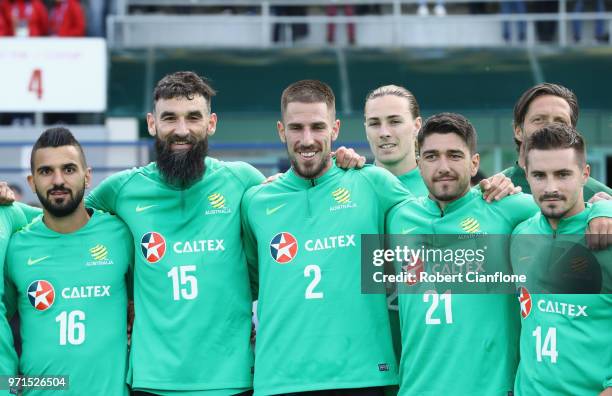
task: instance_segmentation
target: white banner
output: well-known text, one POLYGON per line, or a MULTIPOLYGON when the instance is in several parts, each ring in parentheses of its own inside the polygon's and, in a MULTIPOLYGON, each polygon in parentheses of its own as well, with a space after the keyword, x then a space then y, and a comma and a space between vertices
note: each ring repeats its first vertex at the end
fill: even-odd
POLYGON ((0 43, 0 112, 105 112, 107 103, 107 53, 105 40, 97 38, 1 38, 0 43))

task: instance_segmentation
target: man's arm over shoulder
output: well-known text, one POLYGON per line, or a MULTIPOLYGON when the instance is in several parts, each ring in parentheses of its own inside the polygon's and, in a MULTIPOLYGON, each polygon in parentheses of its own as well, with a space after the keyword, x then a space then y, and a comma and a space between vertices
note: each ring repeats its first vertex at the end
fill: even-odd
POLYGON ((590 176, 584 188, 584 198, 587 202, 591 197, 599 192, 604 192, 612 196, 612 188, 611 188, 595 179, 590 176))
POLYGON ((119 172, 112 175, 103 180, 98 186, 91 191, 85 199, 85 205, 88 207, 112 213, 116 213, 117 201, 122 189, 126 184, 137 172, 137 168, 132 169, 119 172))
POLYGON ((513 229, 518 225, 531 217, 538 212, 539 209, 531 194, 518 193, 518 194, 511 195, 491 204, 499 212, 501 216, 507 220, 513 229))
POLYGON ((387 213, 391 208, 405 200, 414 197, 402 184, 398 178, 385 169, 367 164, 364 168, 354 171, 357 172, 365 178, 376 195, 380 206, 384 213, 387 213))
POLYGON ((24 225, 30 222, 35 218, 42 214, 42 209, 35 207, 20 202, 16 202, 12 205, 16 205, 17 208, 19 208, 25 217, 25 224, 22 225, 24 225))
POLYGON ((238 161, 236 162, 225 162, 228 168, 233 174, 241 183, 244 187, 246 191, 251 187, 262 183, 265 178, 261 172, 251 165, 247 163, 238 161))

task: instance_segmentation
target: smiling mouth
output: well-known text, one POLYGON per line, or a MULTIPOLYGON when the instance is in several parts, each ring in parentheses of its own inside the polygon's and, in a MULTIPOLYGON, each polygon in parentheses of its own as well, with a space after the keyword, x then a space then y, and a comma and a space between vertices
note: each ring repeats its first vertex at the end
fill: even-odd
POLYGON ((56 197, 61 197, 65 195, 67 195, 70 193, 67 191, 52 191, 48 193, 50 194, 48 195, 56 197))
POLYGON ((391 143, 384 143, 386 144, 379 145, 379 148, 384 150, 385 149, 391 149, 396 147, 398 145, 391 143))
POLYGON ((187 141, 176 141, 171 143, 171 148, 174 150, 190 149, 193 146, 192 143, 191 143, 187 141))
POLYGON ((310 151, 306 152, 300 152, 298 153, 301 158, 307 160, 314 158, 317 152, 313 151, 310 151))

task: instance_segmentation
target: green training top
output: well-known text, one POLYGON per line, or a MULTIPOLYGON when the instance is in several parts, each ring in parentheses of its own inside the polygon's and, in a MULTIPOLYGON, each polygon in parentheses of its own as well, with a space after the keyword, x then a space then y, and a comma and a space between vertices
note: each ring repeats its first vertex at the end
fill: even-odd
MULTIPOLYGON (((12 334, 6 316, 6 310, 2 301, 4 293, 4 264, 9 241, 12 234, 21 228, 27 223, 27 218, 22 209, 29 207, 26 205, 16 203, 6 206, 0 206, 0 375, 15 375, 17 372, 17 357, 14 351, 12 334)), ((5 391, 0 391, 3 395, 5 391)))
MULTIPOLYGON (((512 391, 515 371, 518 360, 518 347, 519 321, 515 314, 518 310, 518 303, 514 295, 474 295, 452 294, 442 290, 413 294, 399 293, 399 304, 402 339, 402 355, 400 365, 400 395, 429 395, 451 394, 461 396, 476 395, 505 396, 512 391)), ((534 214, 537 208, 530 195, 519 194, 491 203, 484 201, 480 192, 474 189, 450 204, 442 211, 434 200, 425 197, 406 202, 394 209, 389 215, 387 230, 388 234, 469 234, 475 239, 487 234, 510 234, 514 226, 534 214)))
MULTIPOLYGON (((528 183, 524 169, 519 166, 517 162, 511 167, 505 169, 502 173, 511 179, 514 185, 522 187, 522 191, 525 193, 532 193, 528 183)), ((601 191, 605 192, 612 195, 612 189, 604 184, 591 177, 590 176, 583 189, 584 195, 584 200, 588 201, 592 196, 601 191)))
POLYGON ((392 174, 383 169, 369 165, 360 170, 342 170, 334 166, 319 178, 308 180, 300 177, 291 169, 274 182, 250 189, 243 200, 242 213, 245 232, 245 243, 249 264, 259 271, 258 315, 260 322, 257 336, 254 387, 256 395, 262 395, 330 389, 384 386, 397 383, 397 367, 391 341, 385 294, 362 294, 360 264, 361 234, 383 234, 386 212, 410 194, 392 174))
MULTIPOLYGON (((520 292, 522 327, 520 341, 521 358, 515 382, 515 396, 545 395, 556 396, 575 395, 597 395, 606 387, 612 387, 612 294, 610 289, 604 290, 609 294, 541 294, 529 285, 522 285, 520 292)), ((541 212, 519 225, 514 231, 512 249, 512 262, 516 273, 524 273, 533 276, 533 270, 542 269, 547 264, 558 245, 568 241, 568 237, 560 238, 559 234, 580 240, 585 231, 591 208, 587 203, 587 208, 578 214, 560 221, 555 232, 541 212)), ((603 274, 604 284, 610 285, 612 269, 612 248, 601 251, 590 251, 585 247, 583 252, 594 255, 599 263, 605 265, 603 274)))
MULTIPOLYGON (((402 355, 400 365, 400 395, 436 395, 450 393, 460 396, 487 395, 507 396, 508 392, 512 391, 518 358, 519 319, 516 314, 519 308, 518 302, 513 295, 452 295, 440 290, 419 294, 399 294, 400 321, 402 334, 402 355)), ((537 212, 538 208, 530 195, 522 194, 513 195, 492 203, 487 203, 477 189, 472 189, 466 195, 447 205, 443 212, 433 199, 422 197, 399 205, 388 215, 387 234, 470 234, 469 240, 476 240, 484 234, 510 235, 514 227, 537 212)), ((610 201, 603 201, 595 204, 589 218, 608 216, 611 211, 610 201)))
POLYGON ((416 197, 427 196, 429 193, 428 189, 421 175, 418 166, 416 168, 404 174, 397 176, 401 183, 416 197))
MULTIPOLYGON (((126 277, 132 261, 133 251, 126 225, 113 215, 93 210, 86 225, 73 233, 61 234, 47 228, 43 221, 35 221, 13 235, 9 244, 6 262, 6 300, 9 317, 17 308, 21 321, 22 353, 19 363, 19 372, 29 376, 52 375, 68 375, 68 390, 60 391, 67 396, 91 394, 104 395, 128 395, 125 379, 127 363, 127 304, 126 277)), ((50 391, 30 390, 25 395, 45 395, 50 391)))
POLYGON ((133 330, 128 381, 134 388, 152 392, 242 389, 251 387, 253 358, 250 342, 252 301, 247 268, 241 239, 240 202, 246 189, 261 182, 264 178, 254 167, 242 162, 222 162, 207 156, 205 174, 201 180, 183 190, 164 182, 155 162, 141 168, 121 172, 104 180, 87 198, 88 205, 115 213, 125 221, 132 233, 135 252, 134 294, 135 306, 135 320, 133 330))

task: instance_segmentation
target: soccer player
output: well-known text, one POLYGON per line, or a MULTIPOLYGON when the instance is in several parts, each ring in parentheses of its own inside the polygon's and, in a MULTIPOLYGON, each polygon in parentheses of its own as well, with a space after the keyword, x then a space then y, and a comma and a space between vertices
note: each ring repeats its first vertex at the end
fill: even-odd
MULTIPOLYGON (((418 102, 413 94, 404 87, 393 85, 385 85, 372 90, 366 97, 364 113, 366 135, 371 151, 375 158, 375 164, 386 169, 399 178, 403 185, 416 197, 428 195, 428 191, 417 166, 415 147, 416 137, 422 123, 418 102)), ((515 192, 509 178, 500 174, 490 177, 480 184, 484 198, 490 201, 501 199, 507 195, 515 192)))
POLYGON ((24 209, 30 207, 15 202, 12 206, 0 206, 0 375, 15 375, 17 372, 17 358, 13 346, 13 340, 10 327, 6 319, 6 309, 2 301, 4 293, 4 265, 6 252, 11 235, 20 228, 27 224, 28 221, 24 213, 24 209))
MULTIPOLYGON (((415 96, 410 91, 403 87, 394 85, 385 85, 372 90, 366 97, 364 112, 366 136, 375 159, 375 165, 385 168, 397 177, 404 186, 416 197, 427 196, 429 192, 417 165, 415 148, 416 144, 416 136, 422 125, 419 106, 415 96)), ((493 176, 486 181, 480 184, 485 199, 489 201, 498 200, 509 194, 514 193, 510 179, 500 174, 493 176)), ((396 354, 400 356, 401 348, 397 296, 395 289, 388 298, 389 305, 391 326, 396 354)))
POLYGON ((161 79, 155 88, 153 111, 147 115, 148 131, 155 139, 157 161, 146 166, 118 173, 104 180, 87 198, 88 205, 116 214, 126 222, 131 231, 136 252, 135 261, 134 296, 135 320, 132 333, 128 381, 138 395, 225 396, 240 394, 251 390, 253 360, 250 342, 252 301, 249 278, 241 239, 240 202, 246 189, 261 182, 264 178, 254 167, 242 162, 223 162, 207 156, 209 137, 216 131, 217 115, 211 111, 211 100, 216 92, 193 72, 176 72, 161 79))
POLYGON ((364 396, 383 395, 383 386, 397 384, 397 368, 391 341, 386 302, 384 294, 369 295, 361 294, 360 268, 360 234, 383 233, 386 212, 409 195, 398 180, 386 170, 373 166, 345 171, 337 167, 328 157, 332 144, 340 132, 340 121, 336 119, 334 94, 328 85, 316 80, 303 80, 292 84, 283 91, 281 102, 281 120, 276 123, 280 139, 286 145, 291 168, 273 183, 254 187, 245 194, 242 205, 246 250, 249 264, 259 275, 258 315, 260 322, 257 336, 254 385, 255 395, 293 395, 298 394, 364 396))
MULTIPOLYGON (((9 206, 0 206, 0 375, 17 375, 17 358, 13 345, 13 340, 10 327, 7 320, 6 313, 6 309, 3 302, 4 288, 4 267, 6 252, 11 235, 29 222, 33 218, 40 214, 39 209, 34 209, 26 205, 16 202, 9 206)), ((5 182, 0 188, 5 190, 5 193, 14 193, 7 190, 10 188, 5 182)))
MULTIPOLYGON (((576 130, 568 125, 554 123, 543 127, 529 136, 523 143, 525 166, 534 201, 540 208, 539 212, 516 227, 513 233, 512 262, 516 273, 527 274, 527 283, 520 288, 522 326, 520 340, 521 357, 515 384, 515 395, 612 395, 612 289, 610 284, 612 272, 612 253, 610 249, 593 252, 585 248, 577 249, 582 244, 575 238, 585 232, 588 217, 592 210, 591 204, 585 204, 583 186, 588 182, 590 169, 586 162, 586 150, 584 140, 576 130), (572 273, 577 274, 576 263, 583 263, 582 272, 586 272, 587 256, 593 256, 602 268, 598 266, 594 269, 603 280, 602 287, 590 292, 607 294, 542 294, 546 288, 538 280, 538 270, 544 281, 562 276, 559 272, 564 267, 551 268, 551 258, 559 255, 558 250, 567 254, 574 267, 572 273)), ((588 278, 583 275, 578 280, 581 286, 585 286, 588 278)))
MULTIPOLYGON (((513 124, 514 130, 514 139, 519 155, 516 164, 502 172, 511 179, 515 186, 521 186, 524 193, 530 193, 530 186, 526 178, 524 169, 525 163, 525 153, 523 143, 530 135, 548 123, 555 122, 561 123, 569 126, 576 127, 578 121, 579 111, 578 99, 574 93, 564 86, 548 83, 543 83, 534 86, 525 91, 515 104, 513 124)), ((584 199, 588 201, 597 193, 604 192, 608 195, 612 195, 612 189, 590 177, 584 187, 584 199)))
MULTIPOLYGON (((126 277, 132 261, 133 249, 126 225, 113 215, 85 208, 83 201, 84 192, 91 178, 81 146, 66 128, 53 128, 44 132, 33 146, 31 157, 31 173, 28 177, 28 183, 39 199, 44 209, 42 218, 34 221, 13 235, 9 244, 6 257, 6 302, 9 318, 16 309, 21 319, 22 354, 19 363, 19 372, 27 376, 67 375, 65 395, 101 394, 110 395, 127 395, 128 391, 125 381, 127 366, 127 298, 126 277)), ((44 389, 27 391, 27 395, 42 395, 50 392, 44 389)))
MULTIPOLYGON (((399 304, 402 338, 402 352, 400 366, 400 395, 446 394, 463 395, 483 394, 505 396, 512 391, 518 356, 519 321, 515 314, 519 305, 513 295, 472 295, 454 294, 446 290, 424 290, 420 293, 400 294, 399 304)), ((464 234, 476 239, 486 234, 510 234, 515 226, 535 213, 537 208, 528 194, 517 194, 489 204, 482 199, 479 191, 470 188, 470 178, 478 171, 479 161, 476 133, 469 121, 459 114, 441 113, 428 118, 418 133, 419 167, 430 196, 407 201, 393 209, 387 218, 387 233, 392 234, 464 234)))

